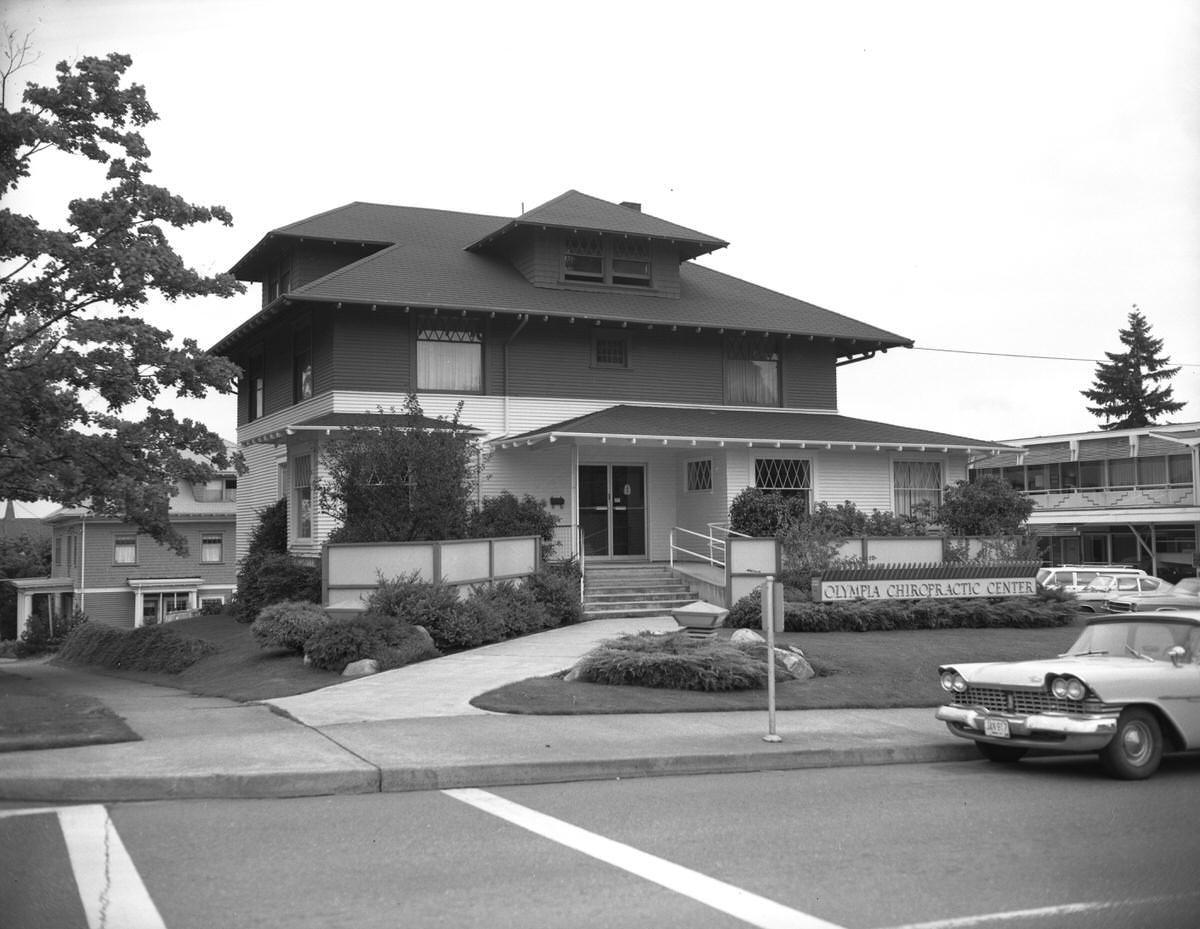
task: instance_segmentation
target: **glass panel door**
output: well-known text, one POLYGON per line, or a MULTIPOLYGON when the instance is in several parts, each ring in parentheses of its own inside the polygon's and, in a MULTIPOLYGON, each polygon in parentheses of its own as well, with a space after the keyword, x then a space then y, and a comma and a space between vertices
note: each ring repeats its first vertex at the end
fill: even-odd
POLYGON ((644 556, 646 552, 645 541, 646 536, 644 470, 641 466, 615 466, 611 468, 612 486, 612 552, 614 556, 644 556))
POLYGON ((579 521, 583 534, 584 553, 588 556, 608 556, 610 552, 609 539, 609 470, 607 465, 580 465, 579 470, 579 521))
POLYGON ((641 466, 607 465, 581 465, 579 469, 579 521, 584 537, 584 551, 587 556, 616 557, 644 557, 646 553, 646 523, 645 468, 641 466))

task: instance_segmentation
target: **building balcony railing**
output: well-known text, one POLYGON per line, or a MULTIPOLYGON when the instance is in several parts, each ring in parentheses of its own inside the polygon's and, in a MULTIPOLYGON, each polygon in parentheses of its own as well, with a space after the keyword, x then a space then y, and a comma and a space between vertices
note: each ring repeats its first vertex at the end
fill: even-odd
POLYGON ((1056 489, 1024 492, 1034 501, 1036 510, 1076 510, 1122 508, 1171 507, 1196 506, 1196 496, 1194 486, 1190 485, 1135 486, 1056 489))

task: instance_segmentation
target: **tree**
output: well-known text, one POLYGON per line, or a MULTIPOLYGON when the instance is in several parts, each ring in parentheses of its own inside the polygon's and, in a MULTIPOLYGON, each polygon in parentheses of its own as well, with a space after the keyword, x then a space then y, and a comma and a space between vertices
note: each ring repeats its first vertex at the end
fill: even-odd
POLYGON ((0 537, 0 640, 16 638, 16 617, 17 593, 14 586, 1 582, 5 579, 48 576, 51 569, 51 542, 49 538, 34 538, 24 534, 12 537, 0 537))
POLYGON ((1177 374, 1179 367, 1167 367, 1170 359, 1161 355, 1164 342, 1151 336, 1150 327, 1135 304, 1128 316, 1129 327, 1119 331, 1120 342, 1128 349, 1122 353, 1105 353, 1109 361, 1098 363, 1092 388, 1080 393, 1096 405, 1087 407, 1088 411, 1098 417, 1107 420, 1100 428, 1107 430, 1153 425, 1158 417, 1179 411, 1185 404, 1172 400, 1172 387, 1157 385, 1177 374))
POLYGON ((425 416, 415 395, 408 395, 402 415, 381 411, 372 415, 374 422, 350 428, 327 445, 321 458, 327 475, 318 486, 320 511, 339 519, 342 525, 329 536, 332 542, 410 541, 463 538, 470 527, 472 494, 478 476, 474 442, 459 421, 461 405, 450 420, 430 420, 425 416))
POLYGON ((221 206, 197 206, 147 181, 149 151, 138 129, 158 119, 139 84, 121 85, 132 59, 118 54, 58 63, 55 86, 26 85, 20 108, 10 111, 5 96, 11 76, 27 62, 30 41, 7 31, 7 63, 0 74, 0 196, 9 194, 31 175, 36 155, 51 150, 107 166, 106 187, 98 196, 73 198, 67 206, 66 229, 43 228, 33 217, 0 208, 0 498, 28 501, 47 499, 71 506, 86 503, 99 514, 121 516, 182 554, 186 541, 170 527, 168 507, 177 482, 207 480, 229 464, 221 438, 202 425, 154 404, 165 390, 189 398, 231 392, 238 369, 228 360, 203 352, 191 338, 174 347, 172 333, 152 326, 135 313, 154 296, 168 301, 205 296, 227 297, 245 290, 231 275, 204 276, 185 265, 168 240, 166 231, 214 221, 231 226, 231 215, 221 206))
POLYGON ((948 534, 968 536, 1009 536, 1021 534, 1034 506, 1032 500, 1004 480, 993 475, 987 475, 975 482, 959 481, 945 489, 942 502, 937 511, 937 520, 948 534))

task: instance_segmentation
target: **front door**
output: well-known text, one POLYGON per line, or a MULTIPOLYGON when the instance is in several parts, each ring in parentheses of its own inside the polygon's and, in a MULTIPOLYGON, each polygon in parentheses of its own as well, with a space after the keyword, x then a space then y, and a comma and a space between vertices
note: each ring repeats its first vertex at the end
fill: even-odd
POLYGON ((579 523, 583 531, 585 554, 590 557, 645 558, 646 552, 645 467, 640 465, 580 465, 579 470, 579 523))

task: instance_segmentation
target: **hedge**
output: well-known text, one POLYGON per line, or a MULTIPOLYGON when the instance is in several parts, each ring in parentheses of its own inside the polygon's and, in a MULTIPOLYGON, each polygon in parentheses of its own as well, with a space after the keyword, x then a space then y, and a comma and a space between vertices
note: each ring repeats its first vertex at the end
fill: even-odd
MULTIPOLYGON (((1025 598, 950 600, 914 600, 858 601, 826 603, 803 601, 784 601, 784 629, 789 632, 860 632, 919 629, 978 628, 1048 628, 1069 625, 1076 617, 1072 603, 1050 598, 1031 597, 1025 598)), ((727 627, 759 629, 761 625, 761 594, 757 591, 735 603, 725 621, 727 627)))
POLYGON ((172 630, 169 625, 154 625, 125 630, 93 622, 82 622, 68 634, 59 652, 59 657, 66 660, 116 669, 175 674, 183 671, 201 658, 218 650, 213 643, 185 636, 172 630))

